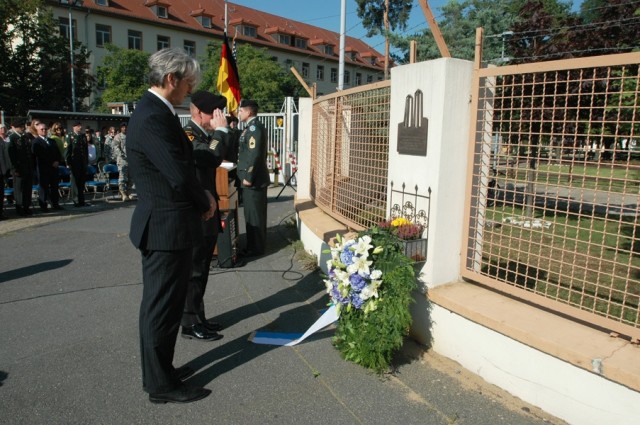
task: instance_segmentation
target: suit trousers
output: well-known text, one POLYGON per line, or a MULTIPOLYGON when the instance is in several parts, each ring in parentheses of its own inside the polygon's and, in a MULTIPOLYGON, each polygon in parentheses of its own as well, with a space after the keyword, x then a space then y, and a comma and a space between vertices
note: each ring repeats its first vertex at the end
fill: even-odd
POLYGON ((32 174, 17 176, 14 173, 13 179, 14 197, 17 210, 26 210, 30 209, 31 205, 33 189, 33 178, 32 174))
POLYGON ((266 243, 267 211, 267 187, 261 188, 251 188, 243 187, 244 218, 245 216, 247 243, 246 249, 254 252, 257 254, 261 254, 265 253, 266 243))
POLYGON ((191 265, 192 249, 170 251, 156 251, 142 250, 143 290, 139 321, 143 389, 149 393, 160 393, 172 391, 180 386, 181 382, 177 376, 173 364, 174 351, 181 318, 184 306, 188 281, 191 275, 191 265))
POLYGON ((85 200, 84 193, 86 177, 86 172, 81 169, 72 168, 71 176, 70 180, 71 184, 71 196, 74 202, 81 205, 85 205, 85 200))
POLYGON ((204 301, 204 296, 206 291, 213 254, 214 249, 217 241, 218 233, 204 236, 204 242, 193 249, 192 256, 192 273, 188 284, 181 324, 184 328, 206 321, 204 301))

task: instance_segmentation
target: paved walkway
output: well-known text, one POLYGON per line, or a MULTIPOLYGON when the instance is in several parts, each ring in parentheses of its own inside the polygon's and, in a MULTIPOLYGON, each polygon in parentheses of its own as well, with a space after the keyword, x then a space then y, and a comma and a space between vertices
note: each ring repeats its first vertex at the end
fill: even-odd
POLYGON ((256 345, 247 340, 254 330, 302 332, 315 320, 328 301, 320 275, 304 270, 294 257, 293 190, 288 187, 277 201, 278 188, 269 190, 269 253, 240 269, 216 269, 212 273, 205 300, 208 314, 226 325, 222 341, 203 343, 179 338, 176 348, 176 365, 188 364, 198 371, 189 381, 210 388, 214 393, 205 400, 187 405, 152 405, 141 389, 137 321, 141 289, 140 256, 130 243, 127 234, 134 203, 96 201, 93 207, 0 222, 0 422, 6 424, 422 424, 524 425, 562 422, 488 384, 452 362, 409 341, 396 359, 396 373, 378 376, 342 359, 331 344, 332 329, 322 331, 294 348, 256 345))

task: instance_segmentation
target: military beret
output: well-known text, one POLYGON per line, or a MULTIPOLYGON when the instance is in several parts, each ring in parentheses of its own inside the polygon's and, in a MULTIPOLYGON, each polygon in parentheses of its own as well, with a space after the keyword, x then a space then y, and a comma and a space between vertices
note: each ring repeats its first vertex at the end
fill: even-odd
POLYGON ((120 128, 124 127, 128 127, 128 123, 126 122, 121 122, 120 124, 120 128))
POLYGON ((211 114, 216 108, 221 110, 225 108, 227 104, 227 100, 225 97, 221 96, 205 91, 199 91, 192 94, 191 98, 191 102, 199 109, 207 114, 211 114))
POLYGON ((25 127, 26 120, 23 118, 15 118, 15 119, 11 121, 11 126, 14 127, 25 127))
POLYGON ((258 109, 258 105, 256 101, 252 100, 244 99, 242 99, 240 103, 239 107, 246 107, 258 109))
POLYGON ((74 122, 72 126, 73 127, 82 126, 82 123, 78 121, 76 122, 74 122))

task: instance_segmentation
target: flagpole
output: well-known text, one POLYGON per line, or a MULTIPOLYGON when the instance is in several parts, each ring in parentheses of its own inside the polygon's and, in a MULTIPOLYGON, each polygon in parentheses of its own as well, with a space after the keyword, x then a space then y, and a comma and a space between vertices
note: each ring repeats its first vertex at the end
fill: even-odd
POLYGON ((227 30, 228 12, 228 5, 227 0, 225 0, 224 5, 224 33, 227 34, 227 30))

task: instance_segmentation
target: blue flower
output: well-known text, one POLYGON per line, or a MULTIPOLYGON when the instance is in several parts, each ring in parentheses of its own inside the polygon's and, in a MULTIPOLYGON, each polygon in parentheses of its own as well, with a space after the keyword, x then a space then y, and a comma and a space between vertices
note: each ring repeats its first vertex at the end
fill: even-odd
POLYGON ((349 277, 350 284, 355 291, 359 293, 367 284, 366 280, 361 276, 358 274, 354 274, 349 277))
POLYGON ((349 246, 345 246, 345 247, 340 254, 340 260, 343 264, 348 265, 352 264, 353 262, 353 257, 354 253, 349 248, 349 246))
POLYGON ((361 309, 364 302, 357 293, 352 293, 351 296, 351 302, 353 306, 357 309, 361 309))

